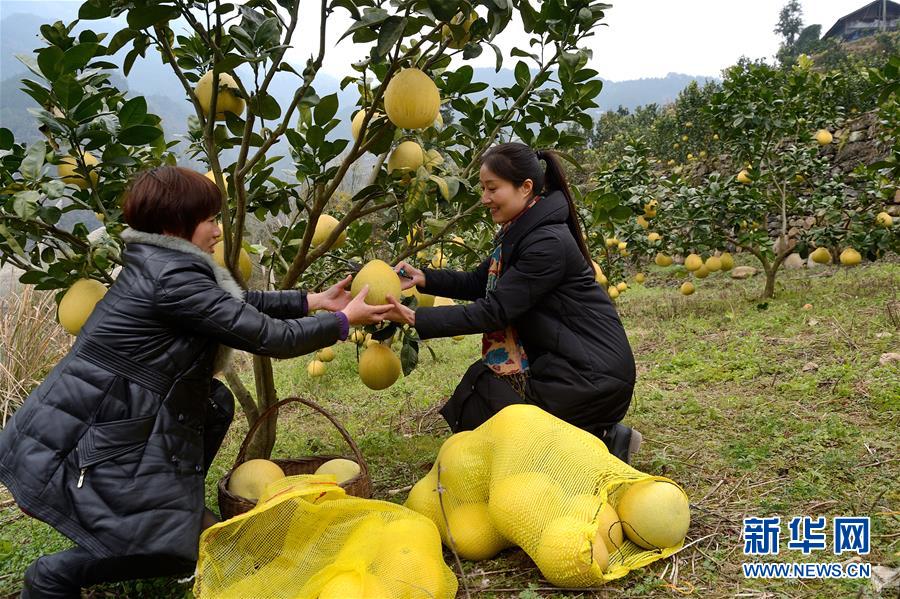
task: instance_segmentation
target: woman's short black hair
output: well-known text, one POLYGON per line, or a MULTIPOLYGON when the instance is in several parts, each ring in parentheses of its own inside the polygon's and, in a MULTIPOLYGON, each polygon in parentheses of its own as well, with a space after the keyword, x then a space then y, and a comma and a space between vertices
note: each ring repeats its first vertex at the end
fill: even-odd
POLYGON ((130 184, 123 207, 124 218, 128 225, 134 229, 150 233, 167 233, 190 240, 198 224, 221 211, 222 197, 219 189, 214 182, 198 172, 185 168, 173 166, 163 166, 138 173, 130 184))

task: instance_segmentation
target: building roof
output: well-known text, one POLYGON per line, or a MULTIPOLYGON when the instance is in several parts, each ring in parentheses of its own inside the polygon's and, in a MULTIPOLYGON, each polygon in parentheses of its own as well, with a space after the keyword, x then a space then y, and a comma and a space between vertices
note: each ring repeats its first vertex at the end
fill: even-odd
MULTIPOLYGON (((845 16, 837 20, 833 26, 824 34, 823 39, 840 34, 844 28, 844 24, 850 21, 861 20, 871 21, 882 19, 883 0, 874 0, 868 4, 845 16)), ((891 0, 887 0, 887 6, 888 14, 900 15, 900 4, 891 0)))

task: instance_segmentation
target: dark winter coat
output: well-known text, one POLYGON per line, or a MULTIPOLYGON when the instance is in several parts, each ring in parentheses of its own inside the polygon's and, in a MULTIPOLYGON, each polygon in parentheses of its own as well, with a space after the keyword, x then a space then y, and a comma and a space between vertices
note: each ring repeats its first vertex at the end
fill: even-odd
POLYGON ((304 293, 299 291, 269 292, 249 291, 245 295, 226 270, 215 264, 210 256, 185 239, 132 231, 122 234, 126 244, 124 268, 83 327, 72 349, 27 399, 0 434, 0 478, 24 511, 46 522, 98 557, 161 554, 196 560, 204 502, 204 476, 216 448, 204 448, 204 423, 227 422, 231 415, 209 414, 224 397, 234 403, 229 391, 211 376, 225 366, 230 348, 282 358, 295 357, 335 343, 339 335, 339 320, 329 312, 303 319, 304 293))
POLYGON ((592 266, 587 263, 566 223, 569 205, 561 192, 552 192, 529 209, 509 229, 502 240, 502 271, 495 290, 485 294, 490 258, 471 273, 426 269, 426 293, 474 302, 466 305, 417 309, 416 330, 422 338, 493 332, 512 324, 518 333, 530 363, 530 376, 523 401, 506 382, 498 379, 480 360, 471 366, 442 412, 454 431, 472 428, 506 405, 526 401, 599 436, 605 428, 621 420, 627 411, 635 382, 635 366, 632 351, 614 305, 595 279, 592 266))

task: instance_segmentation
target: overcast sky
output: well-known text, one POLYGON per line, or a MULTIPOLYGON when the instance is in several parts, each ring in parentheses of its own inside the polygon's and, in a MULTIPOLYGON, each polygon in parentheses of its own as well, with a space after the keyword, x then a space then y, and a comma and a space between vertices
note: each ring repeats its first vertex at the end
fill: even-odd
MULTIPOLYGON (((751 2, 732 0, 614 0, 602 26, 588 42, 595 55, 590 65, 608 80, 622 80, 665 76, 668 72, 718 76, 723 68, 733 64, 742 54, 754 58, 771 58, 777 50, 780 38, 773 32, 780 10, 787 0, 755 0, 751 2)), ((867 0, 806 0, 802 3, 804 24, 822 24, 824 33, 839 18, 867 4, 867 0)), ((330 52, 324 68, 330 74, 341 77, 352 72, 348 65, 366 55, 361 46, 355 46, 348 38, 330 52)), ((317 47, 317 17, 304 22, 291 59, 302 63, 317 47)), ((527 46, 527 39, 519 23, 512 23, 502 35, 497 44, 506 51, 516 45, 527 46)), ((343 9, 329 19, 329 37, 335 40, 351 25, 343 9)), ((494 66, 494 52, 488 49, 477 59, 469 63, 478 66, 494 66)), ((509 61, 510 69, 515 61, 509 61)))

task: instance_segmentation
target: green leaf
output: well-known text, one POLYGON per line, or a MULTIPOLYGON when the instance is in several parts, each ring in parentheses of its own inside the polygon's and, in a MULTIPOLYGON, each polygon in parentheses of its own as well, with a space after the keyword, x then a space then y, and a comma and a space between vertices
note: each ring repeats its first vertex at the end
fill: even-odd
POLYGON ((42 141, 38 141, 29 146, 19 167, 19 171, 25 179, 35 181, 40 180, 46 152, 46 144, 42 141))
POLYGON ((96 20, 106 18, 112 15, 112 11, 111 2, 108 0, 89 0, 81 5, 78 14, 78 18, 84 20, 96 20))
POLYGON ((628 206, 620 205, 612 209, 610 213, 610 217, 614 220, 622 222, 628 220, 632 215, 632 210, 628 206))
POLYGON ((109 55, 114 55, 130 41, 135 38, 137 32, 129 28, 125 28, 117 32, 110 41, 107 47, 107 51, 109 55))
POLYGON ((365 8, 361 21, 360 19, 344 33, 338 41, 342 40, 346 37, 360 30, 370 30, 372 26, 386 21, 391 15, 385 9, 379 8, 365 8))
MULTIPOLYGON (((234 54, 226 54, 222 60, 216 63, 219 68, 220 72, 231 71, 243 63, 247 62, 244 57, 234 54)), ((278 70, 289 70, 282 68, 278 70)), ((287 63, 282 63, 283 65, 287 63)))
POLYGON ((280 41, 281 27, 279 22, 275 17, 271 17, 264 20, 254 35, 254 44, 263 48, 277 45, 280 41))
POLYGON ((62 62, 64 54, 61 48, 54 46, 41 49, 37 54, 37 63, 40 70, 47 79, 52 82, 62 73, 62 62))
POLYGON ((119 110, 119 117, 120 125, 123 129, 131 126, 143 124, 145 118, 147 114, 147 104, 144 96, 138 96, 127 101, 119 110))
POLYGON ((5 128, 0 128, 0 150, 11 150, 15 143, 14 135, 9 129, 5 128))
POLYGON ((134 125, 121 130, 118 137, 118 141, 125 145, 135 146, 148 144, 164 133, 157 127, 148 125, 134 125))
POLYGON ((496 58, 495 67, 495 72, 499 72, 501 70, 503 62, 503 53, 501 49, 496 45, 492 43, 487 44, 494 50, 496 58))
POLYGON ((100 45, 96 43, 81 43, 67 50, 63 57, 63 63, 62 67, 64 71, 69 72, 75 71, 84 68, 97 52, 100 45))
POLYGON ((32 190, 17 192, 13 200, 13 211, 21 218, 27 220, 31 220, 38 211, 39 205, 40 193, 32 190))
POLYGON ((75 107, 80 102, 84 95, 84 91, 81 85, 72 74, 64 74, 52 82, 52 90, 61 106, 67 109, 75 107))
POLYGON ((518 61, 515 67, 514 72, 515 78, 518 84, 524 88, 529 82, 531 78, 529 69, 527 65, 524 61, 518 61))
POLYGON ((372 59, 377 59, 386 56, 395 43, 402 37, 405 24, 405 19, 398 17, 391 17, 383 23, 380 29, 377 43, 373 51, 372 59))
POLYGON ((263 119, 272 120, 279 118, 281 114, 281 108, 276 99, 267 93, 263 92, 251 97, 248 106, 250 111, 263 119))
POLYGON ((336 114, 339 107, 339 102, 337 94, 331 94, 321 98, 319 102, 315 107, 313 112, 314 118, 314 122, 318 125, 324 127, 336 114))
POLYGON ((415 369, 418 363, 418 343, 408 337, 405 337, 400 356, 404 376, 409 376, 415 369))
POLYGON ((21 246, 15 238, 9 231, 6 226, 0 223, 0 237, 3 237, 14 253, 20 256, 26 256, 25 252, 21 246))
POLYGON ((437 19, 441 21, 450 21, 459 11, 459 2, 452 0, 427 0, 428 7, 437 19))
POLYGON ((151 4, 134 8, 130 10, 127 16, 128 25, 133 29, 144 29, 164 21, 168 21, 177 18, 180 14, 177 7, 166 5, 151 4))

